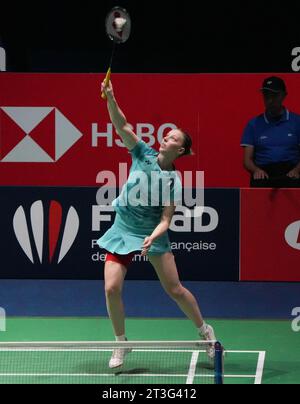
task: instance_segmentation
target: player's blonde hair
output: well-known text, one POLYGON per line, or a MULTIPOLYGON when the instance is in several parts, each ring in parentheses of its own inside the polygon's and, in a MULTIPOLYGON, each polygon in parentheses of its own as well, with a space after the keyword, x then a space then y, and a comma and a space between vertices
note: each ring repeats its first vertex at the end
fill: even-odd
POLYGON ((192 139, 188 132, 184 131, 183 129, 179 128, 179 129, 183 135, 184 139, 182 146, 185 150, 180 157, 182 156, 189 155, 194 155, 194 154, 192 150, 192 139))

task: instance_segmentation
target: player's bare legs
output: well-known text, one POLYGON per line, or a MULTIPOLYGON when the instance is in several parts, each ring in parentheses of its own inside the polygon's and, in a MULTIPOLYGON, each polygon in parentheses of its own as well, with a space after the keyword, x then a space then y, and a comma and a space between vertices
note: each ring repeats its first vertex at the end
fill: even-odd
POLYGON ((197 302, 195 298, 190 291, 183 287, 180 282, 176 265, 174 257, 172 253, 166 253, 162 255, 149 255, 149 260, 155 269, 155 270, 164 289, 173 300, 175 300, 179 307, 194 324, 197 328, 201 328, 204 322, 197 302))
POLYGON ((120 336, 125 334, 125 318, 124 307, 122 297, 122 292, 124 281, 127 271, 126 267, 120 264, 115 262, 107 261, 105 264, 104 275, 105 283, 105 287, 106 303, 109 316, 112 322, 113 327, 115 336, 120 336))
MULTIPOLYGON (((196 300, 192 293, 182 286, 180 282, 174 257, 172 253, 166 253, 162 255, 149 255, 149 260, 155 269, 161 283, 164 289, 173 300, 175 300, 180 308, 185 314, 195 325, 201 337, 208 341, 215 341, 216 339, 213 328, 204 322, 203 318, 196 300)), ((212 344, 209 344, 206 349, 207 353, 210 358, 214 358, 214 348, 212 344)))
MULTIPOLYGON (((108 261, 105 264, 104 277, 105 275, 105 291, 107 308, 114 330, 116 341, 126 341, 125 332, 125 314, 122 296, 122 292, 124 281, 127 271, 126 267, 119 263, 108 261)), ((116 368, 122 365, 126 354, 132 350, 121 348, 114 350, 111 358, 109 362, 109 368, 116 368)))

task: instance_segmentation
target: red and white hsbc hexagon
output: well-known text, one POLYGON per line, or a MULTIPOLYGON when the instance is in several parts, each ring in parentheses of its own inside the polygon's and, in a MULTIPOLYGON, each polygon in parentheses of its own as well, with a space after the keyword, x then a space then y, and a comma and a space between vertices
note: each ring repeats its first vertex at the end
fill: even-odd
POLYGON ((248 281, 300 281, 300 190, 296 189, 241 189, 241 280, 248 281))

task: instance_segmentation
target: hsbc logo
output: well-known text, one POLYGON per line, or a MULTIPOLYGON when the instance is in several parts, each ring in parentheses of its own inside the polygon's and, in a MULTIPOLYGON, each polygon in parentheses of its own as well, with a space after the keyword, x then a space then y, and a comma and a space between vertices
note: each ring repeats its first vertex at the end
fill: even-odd
POLYGON ((51 163, 58 161, 83 135, 56 107, 0 107, 0 162, 10 162, 17 163, 28 162, 51 163))
POLYGON ((300 221, 298 221, 293 223, 288 226, 285 232, 285 239, 288 245, 293 248, 299 250, 300 250, 300 221))
POLYGON ((56 201, 52 201, 46 205, 40 200, 33 203, 30 209, 26 209, 22 206, 19 206, 14 215, 13 220, 13 227, 18 243, 29 260, 33 263, 55 263, 59 264, 68 253, 74 243, 78 233, 79 227, 79 218, 75 209, 71 206, 68 210, 68 212, 64 212, 61 204, 56 201))

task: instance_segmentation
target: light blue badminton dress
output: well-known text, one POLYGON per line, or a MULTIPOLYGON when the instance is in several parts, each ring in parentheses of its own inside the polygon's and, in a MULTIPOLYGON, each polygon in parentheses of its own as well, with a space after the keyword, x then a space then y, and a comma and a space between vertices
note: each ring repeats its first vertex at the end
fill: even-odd
MULTIPOLYGON (((166 171, 161 169, 157 161, 158 152, 148 146, 145 142, 140 140, 130 152, 132 157, 132 163, 128 179, 124 185, 118 198, 115 199, 112 204, 116 213, 115 221, 112 226, 98 241, 98 245, 111 253, 116 253, 121 255, 125 255, 135 251, 141 251, 145 237, 150 236, 160 222, 162 213, 164 206, 170 205, 170 202, 180 203, 182 195, 182 186, 181 181, 176 171, 166 171)), ((166 231, 163 235, 154 241, 148 253, 154 255, 159 255, 171 251, 170 242, 166 231)))

